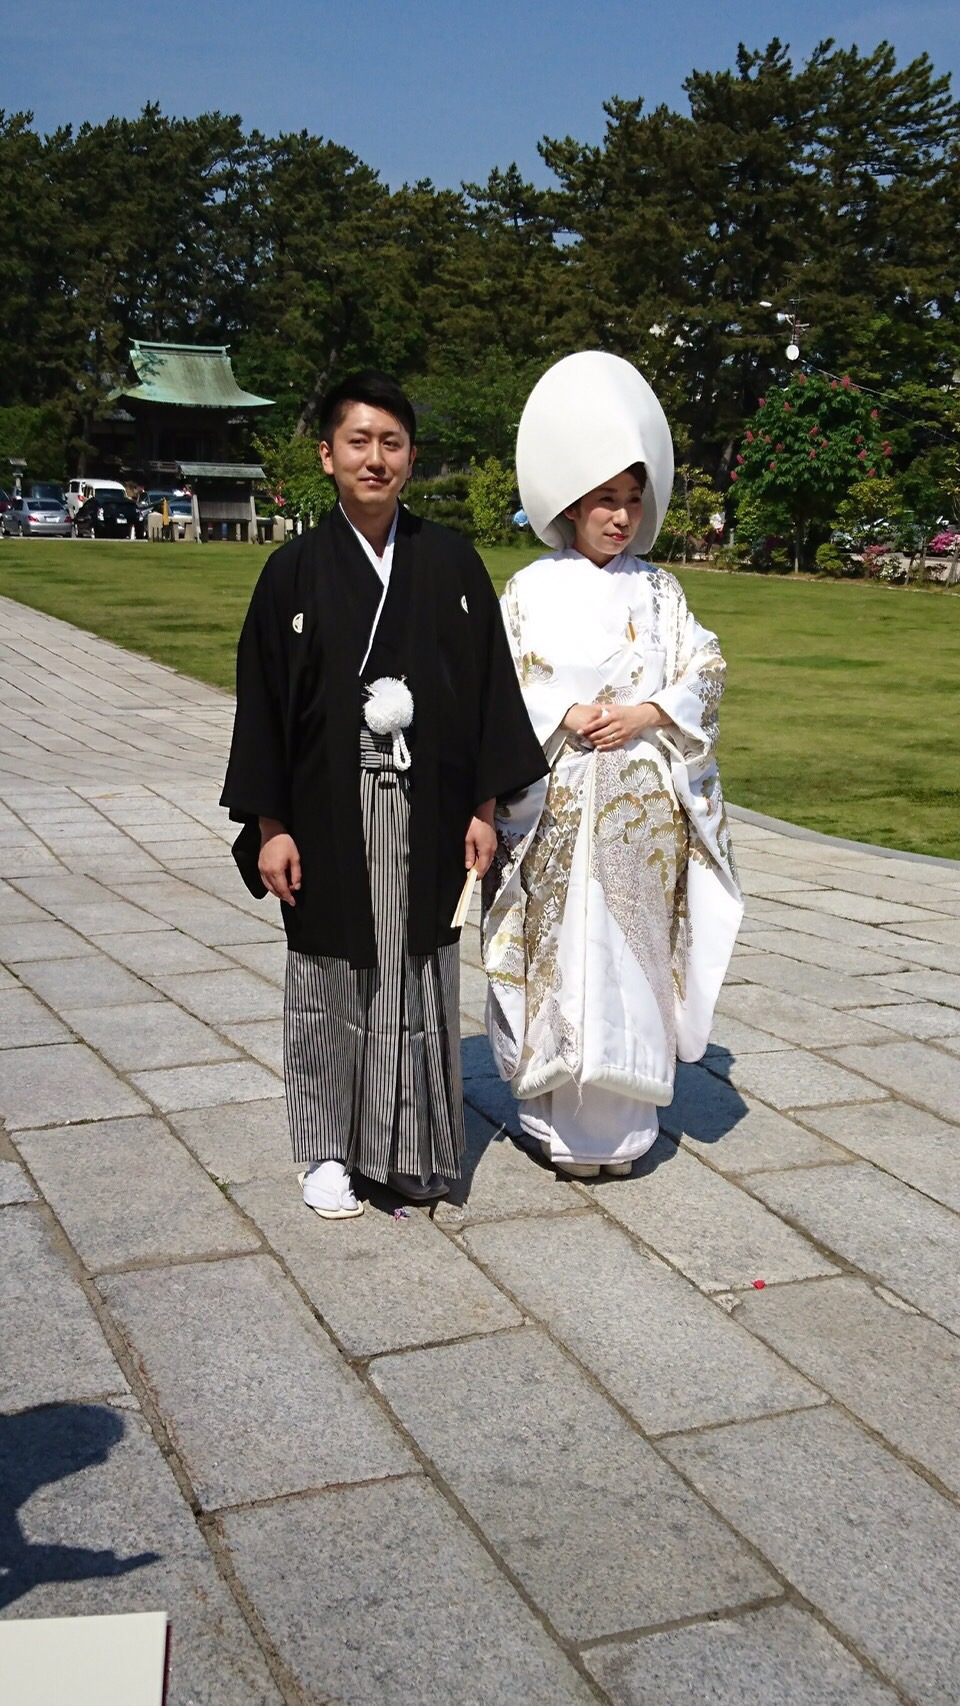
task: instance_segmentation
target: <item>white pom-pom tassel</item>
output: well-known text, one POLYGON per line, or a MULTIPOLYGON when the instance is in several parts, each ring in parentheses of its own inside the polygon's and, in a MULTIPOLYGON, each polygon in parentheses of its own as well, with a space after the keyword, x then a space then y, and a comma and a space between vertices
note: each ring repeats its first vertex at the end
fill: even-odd
POLYGON ((394 763, 397 769, 404 771, 410 768, 411 758, 402 731, 411 725, 414 713, 414 701, 404 680, 386 677, 376 680, 366 688, 368 697, 364 710, 365 721, 373 734, 392 737, 394 763))

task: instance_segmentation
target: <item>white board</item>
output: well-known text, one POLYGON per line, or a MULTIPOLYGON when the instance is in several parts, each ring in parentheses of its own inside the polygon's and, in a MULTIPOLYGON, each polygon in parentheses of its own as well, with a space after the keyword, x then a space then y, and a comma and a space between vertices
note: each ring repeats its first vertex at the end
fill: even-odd
POLYGON ((11 1619, 0 1622, 0 1700, 4 1706, 163 1706, 168 1619, 165 1611, 130 1614, 51 1619, 11 1619))

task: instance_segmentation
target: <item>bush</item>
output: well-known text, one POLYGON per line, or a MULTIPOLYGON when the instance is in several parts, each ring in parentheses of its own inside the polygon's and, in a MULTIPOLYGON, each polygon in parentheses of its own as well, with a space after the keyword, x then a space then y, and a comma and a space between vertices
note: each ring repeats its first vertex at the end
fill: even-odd
POLYGON ((723 546, 715 549, 711 555, 710 562, 712 567, 724 572, 736 572, 749 565, 749 551, 743 546, 723 546))
POLYGON ((516 476, 513 468, 505 467, 496 457, 490 457, 481 466, 472 461, 466 502, 472 519, 475 538, 478 544, 489 547, 504 543, 509 535, 509 512, 516 493, 516 476))
POLYGON ((848 572, 848 562, 839 548, 836 544, 828 542, 820 545, 817 549, 815 555, 816 565, 821 574, 832 577, 839 577, 848 572))
POLYGON ((412 513, 451 528, 472 538, 474 530, 467 499, 470 482, 470 474, 463 472, 431 479, 412 479, 404 489, 402 501, 412 513))
POLYGON ((952 553, 960 536, 956 532, 948 531, 942 531, 930 538, 927 545, 928 554, 939 555, 947 555, 952 553))

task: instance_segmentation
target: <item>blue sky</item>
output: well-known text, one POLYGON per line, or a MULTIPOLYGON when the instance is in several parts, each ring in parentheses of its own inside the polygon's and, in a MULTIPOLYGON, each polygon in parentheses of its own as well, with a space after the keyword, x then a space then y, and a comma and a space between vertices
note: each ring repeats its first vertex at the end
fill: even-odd
POLYGON ((362 0, 337 5, 323 0, 118 0, 34 0, 29 14, 0 0, 11 50, 0 55, 0 106, 9 111, 31 109, 41 130, 135 113, 152 98, 168 113, 233 112, 269 134, 305 128, 351 148, 393 185, 425 176, 444 186, 485 178, 490 168, 516 160, 526 175, 548 182, 535 146, 543 134, 597 142, 603 130, 602 102, 614 94, 683 106, 682 81, 691 68, 718 69, 732 65, 739 39, 759 48, 777 34, 800 59, 824 35, 868 50, 887 37, 903 62, 927 50, 939 71, 950 71, 960 95, 960 8, 954 0, 869 5, 866 0, 809 0, 805 7, 750 0, 724 6, 697 0, 477 0, 471 5, 448 0, 362 0))

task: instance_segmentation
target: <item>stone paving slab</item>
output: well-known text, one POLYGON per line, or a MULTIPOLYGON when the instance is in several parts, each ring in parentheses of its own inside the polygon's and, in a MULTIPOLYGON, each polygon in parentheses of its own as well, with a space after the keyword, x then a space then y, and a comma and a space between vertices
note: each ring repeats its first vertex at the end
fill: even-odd
POLYGON ((474 1221, 516 1215, 558 1214, 582 1206, 582 1200, 573 1186, 515 1142, 468 1103, 465 1108, 467 1147, 461 1163, 461 1178, 451 1184, 450 1193, 435 1206, 434 1219, 438 1225, 457 1228, 474 1221))
POLYGON ((813 1171, 759 1174, 752 1182, 753 1189, 771 1207, 855 1267, 878 1280, 954 1332, 960 1332, 960 1218, 924 1196, 862 1162, 830 1169, 828 1191, 813 1171))
POLYGON ((720 1000, 722 1012, 775 1037, 815 1049, 846 1044, 870 1043, 884 1040, 885 1033, 881 1026, 857 1016, 851 1010, 839 1011, 819 1003, 754 985, 747 984, 722 992, 720 1000))
POLYGON ((738 1619, 718 1620, 666 1631, 626 1643, 607 1643, 586 1652, 586 1664, 614 1706, 703 1706, 706 1701, 739 1706, 838 1706, 894 1706, 902 1697, 876 1678, 812 1616, 791 1604, 746 1613, 738 1619))
POLYGON ((222 1580, 161 1453, 142 1418, 124 1406, 65 1404, 0 1418, 0 1479, 17 1511, 22 1539, 5 1556, 11 1569, 3 1587, 17 1595, 5 1608, 5 1615, 36 1618, 64 1614, 64 1578, 69 1584, 70 1615, 83 1616, 151 1610, 165 1610, 172 1621, 170 1706, 279 1706, 280 1698, 263 1657, 222 1580))
POLYGON ((212 1065, 174 1067, 130 1074, 131 1082, 162 1111, 172 1111, 195 1107, 259 1100, 272 1094, 283 1095, 282 1083, 274 1073, 247 1060, 238 1060, 212 1065))
POLYGON ((417 1478, 329 1493, 310 1501, 281 1501, 263 1509, 232 1513, 221 1521, 239 1579, 253 1599, 273 1641, 310 1701, 334 1697, 343 1706, 449 1706, 452 1701, 469 1700, 471 1706, 586 1706, 595 1696, 514 1592, 480 1544, 430 1485, 417 1478))
POLYGON ((170 1112, 167 1122, 215 1179, 230 1185, 256 1178, 283 1177, 291 1190, 297 1169, 291 1155, 285 1102, 281 1096, 269 1099, 170 1112))
POLYGON ((947 1124, 925 1111, 892 1100, 881 1103, 806 1111, 805 1120, 833 1141, 960 1214, 960 1126, 947 1124))
POLYGON ((929 1471, 960 1496, 960 1458, 957 1451, 957 1425, 960 1414, 960 1339, 917 1312, 896 1307, 859 1279, 840 1277, 829 1282, 777 1287, 745 1295, 736 1318, 906 1456, 929 1471))
POLYGON ((608 1179, 591 1188, 591 1194, 604 1212, 644 1242, 706 1292, 748 1287, 759 1277, 766 1282, 794 1281, 837 1271, 810 1243, 740 1187, 715 1173, 689 1152, 678 1150, 670 1139, 662 1135, 628 1179, 608 1179))
POLYGON ((159 1002, 163 997, 146 982, 136 977, 105 955, 96 953, 79 960, 35 961, 17 966, 18 977, 57 1013, 69 1013, 73 1008, 95 1005, 109 1008, 128 1003, 159 1002))
POLYGON ((578 1641, 699 1614, 779 1594, 777 1583, 690 1492, 656 1454, 541 1332, 529 1331, 380 1359, 371 1373, 388 1404, 556 1629, 578 1641))
POLYGON ((0 1029, 0 1290, 4 1303, 0 1430, 26 1426, 51 1460, 47 1482, 22 1491, 23 1535, 40 1543, 94 1547, 96 1558, 22 1590, 7 1615, 73 1614, 163 1604, 174 1617, 175 1706, 568 1701, 875 1706, 955 1699, 958 1487, 954 1459, 959 1331, 960 1121, 953 1071, 960 1060, 960 868, 890 858, 737 822, 749 911, 704 1064, 681 1066, 661 1145, 632 1180, 566 1183, 516 1142, 517 1105, 496 1077, 485 1038, 477 905, 461 940, 468 1144, 463 1179, 436 1208, 393 1220, 394 1197, 375 1190, 360 1221, 330 1226, 301 1206, 286 1131, 279 1048, 285 953, 276 904, 254 902, 237 878, 217 800, 232 711, 228 697, 0 599, 0 1029), (77 1466, 55 1443, 77 1411, 107 1416, 98 1461, 77 1466), (161 1559, 127 1571, 124 1559, 154 1550, 161 1559))
POLYGON ((88 955, 92 950, 84 936, 51 919, 38 922, 31 920, 0 924, 0 957, 10 966, 16 966, 19 962, 42 959, 73 958, 88 955))
POLYGON ((132 971, 159 985, 160 976, 231 970, 230 962, 210 948, 181 931, 167 926, 147 933, 115 934, 91 939, 95 946, 132 971))
POLYGON ((0 989, 0 1049, 24 1047, 37 1044, 68 1042, 73 1040, 70 1031, 27 991, 12 987, 8 989, 0 989))
POLYGON ((648 1433, 655 1435, 823 1401, 820 1394, 675 1273, 647 1257, 625 1236, 596 1214, 584 1214, 557 1219, 487 1223, 470 1228, 463 1236, 466 1246, 487 1271, 516 1297, 523 1308, 547 1326, 648 1433))
POLYGON ((68 1120, 100 1119, 147 1111, 145 1101, 83 1044, 70 1042, 4 1050, 0 1078, 0 1115, 11 1130, 63 1123, 68 1120))
POLYGON ((379 1208, 369 1203, 362 1218, 351 1225, 348 1246, 335 1235, 341 1229, 323 1222, 305 1206, 289 1179, 261 1180, 234 1188, 234 1197, 275 1250, 349 1356, 367 1357, 393 1349, 520 1325, 521 1314, 420 1211, 410 1210, 406 1220, 395 1220, 391 1207, 379 1208))
POLYGON ((0 1161, 0 1207, 37 1201, 37 1194, 21 1166, 15 1161, 4 1159, 0 1161))
POLYGON ((733 1086, 719 1080, 699 1065, 681 1065, 678 1069, 673 1103, 661 1110, 661 1126, 723 1173, 747 1174, 758 1170, 845 1160, 843 1152, 780 1113, 752 1098, 749 1104, 733 1086))
POLYGON ((203 1508, 212 1509, 309 1489, 410 1472, 415 1463, 352 1372, 343 1366, 330 1342, 272 1258, 255 1256, 107 1276, 99 1285, 137 1359, 203 1508))
POLYGON ((777 1109, 807 1108, 845 1102, 857 1103, 869 1098, 880 1100, 888 1093, 878 1085, 866 1081, 867 1051, 847 1051, 837 1057, 858 1065, 862 1076, 856 1076, 833 1062, 800 1048, 792 1048, 773 1053, 751 1055, 732 1061, 729 1076, 736 1088, 754 1094, 777 1109))
POLYGON ((67 1252, 41 1208, 9 1206, 0 1210, 0 1293, 3 1299, 3 1353, 0 1359, 0 1411, 22 1410, 68 1398, 80 1400, 125 1394, 129 1387, 108 1345, 91 1306, 75 1278, 67 1252))
POLYGON ((665 1451, 712 1504, 769 1558, 793 1586, 911 1699, 925 1706, 954 1706, 960 1665, 960 1511, 843 1415, 828 1409, 742 1424, 669 1442, 665 1451), (771 1477, 777 1481, 777 1499, 771 1502, 764 1490, 771 1477))
POLYGON ((203 1255, 219 1255, 259 1248, 260 1240, 252 1229, 244 1226, 206 1173, 157 1118, 134 1118, 17 1134, 15 1143, 84 1263, 91 1272, 127 1264, 176 1260, 203 1255))
POLYGON ((236 1060, 239 1051, 204 1023, 172 1006, 154 1001, 113 1007, 98 1006, 71 1009, 69 1017, 72 1028, 110 1064, 121 1071, 236 1060))
POLYGON ((836 1058, 848 1066, 914 1102, 949 1120, 960 1110, 960 1062, 931 1045, 912 1042, 891 1042, 872 1048, 850 1048, 837 1051, 836 1058))

